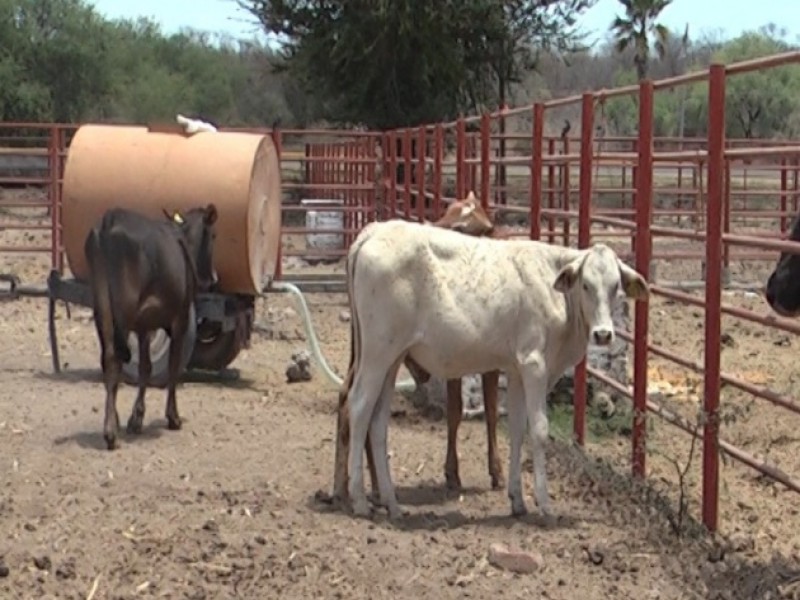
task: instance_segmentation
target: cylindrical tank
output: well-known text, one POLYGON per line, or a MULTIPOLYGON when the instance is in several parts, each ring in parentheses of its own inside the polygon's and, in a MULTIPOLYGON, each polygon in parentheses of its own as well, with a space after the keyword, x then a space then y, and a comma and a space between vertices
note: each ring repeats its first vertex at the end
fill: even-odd
POLYGON ((63 239, 69 267, 75 279, 86 280, 88 273, 83 244, 89 231, 109 208, 118 207, 134 210, 156 219, 165 219, 164 211, 185 210, 213 203, 218 207, 217 234, 214 249, 214 262, 220 281, 220 290, 227 293, 257 294, 261 292, 275 274, 280 240, 281 212, 281 185, 279 160, 271 136, 236 132, 204 132, 193 134, 155 132, 139 126, 85 125, 78 129, 70 145, 64 173, 62 215, 63 239))

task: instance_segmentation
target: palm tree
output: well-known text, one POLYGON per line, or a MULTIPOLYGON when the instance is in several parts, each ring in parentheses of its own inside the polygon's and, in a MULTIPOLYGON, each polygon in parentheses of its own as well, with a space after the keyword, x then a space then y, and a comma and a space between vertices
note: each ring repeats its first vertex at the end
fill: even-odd
POLYGON ((635 49, 634 62, 639 80, 644 80, 647 76, 650 54, 650 34, 654 37, 654 47, 658 55, 663 58, 669 31, 665 25, 655 22, 659 15, 673 0, 619 0, 625 9, 625 17, 617 16, 611 24, 611 30, 614 34, 616 50, 621 53, 631 46, 635 49))

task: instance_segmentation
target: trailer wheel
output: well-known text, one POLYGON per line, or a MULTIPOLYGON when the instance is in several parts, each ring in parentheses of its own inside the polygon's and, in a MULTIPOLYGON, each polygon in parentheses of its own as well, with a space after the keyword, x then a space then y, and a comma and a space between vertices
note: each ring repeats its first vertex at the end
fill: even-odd
MULTIPOLYGON (((160 329, 151 335, 150 349, 152 369, 149 386, 163 388, 167 387, 168 377, 169 353, 171 341, 165 330, 160 329)), ((135 334, 130 334, 128 341, 131 352, 131 359, 128 363, 124 363, 122 367, 123 380, 130 385, 138 385, 139 379, 139 358, 138 341, 135 334)), ((190 305, 189 326, 184 341, 179 374, 182 374, 186 369, 194 348, 197 332, 196 314, 194 304, 190 305)))
POLYGON ((249 311, 241 311, 236 316, 236 326, 232 331, 223 332, 218 323, 200 322, 192 354, 187 368, 220 371, 229 365, 247 345, 250 336, 252 319, 249 311))

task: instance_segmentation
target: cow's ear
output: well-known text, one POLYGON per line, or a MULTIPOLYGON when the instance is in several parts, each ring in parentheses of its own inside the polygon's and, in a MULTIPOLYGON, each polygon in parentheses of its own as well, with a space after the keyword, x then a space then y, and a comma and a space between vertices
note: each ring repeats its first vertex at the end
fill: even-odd
POLYGON ((636 271, 617 258, 621 277, 622 287, 627 297, 638 300, 646 300, 649 296, 649 286, 643 277, 636 271))
POLYGON ((218 212, 215 204, 211 203, 207 205, 205 212, 205 223, 210 226, 216 222, 218 216, 218 212))
POLYGON ((581 255, 563 267, 559 273, 554 283, 554 289, 563 293, 568 292, 574 285, 578 278, 585 256, 581 255))

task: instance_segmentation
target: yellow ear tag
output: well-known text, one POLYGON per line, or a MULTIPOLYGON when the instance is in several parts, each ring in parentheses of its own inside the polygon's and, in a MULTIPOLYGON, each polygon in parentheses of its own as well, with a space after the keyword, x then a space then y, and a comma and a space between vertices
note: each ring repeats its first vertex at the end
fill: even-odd
POLYGON ((184 220, 181 215, 178 212, 174 213, 173 218, 174 222, 178 223, 179 224, 183 224, 184 220))

